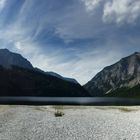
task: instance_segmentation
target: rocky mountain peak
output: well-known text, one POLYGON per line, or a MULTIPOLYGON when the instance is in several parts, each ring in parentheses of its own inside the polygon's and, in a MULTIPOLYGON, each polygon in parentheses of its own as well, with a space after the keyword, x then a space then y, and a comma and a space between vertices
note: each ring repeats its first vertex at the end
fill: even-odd
POLYGON ((110 66, 106 67, 100 72, 90 81, 84 86, 92 95, 99 95, 108 94, 108 93, 120 88, 131 88, 139 84, 140 84, 140 54, 139 52, 135 52, 135 53, 127 57, 121 59, 121 60, 114 64, 110 66))
POLYGON ((12 52, 7 49, 0 49, 0 65, 6 68, 11 68, 12 66, 16 66, 24 68, 32 69, 33 67, 31 63, 26 59, 19 54, 15 53, 12 52))

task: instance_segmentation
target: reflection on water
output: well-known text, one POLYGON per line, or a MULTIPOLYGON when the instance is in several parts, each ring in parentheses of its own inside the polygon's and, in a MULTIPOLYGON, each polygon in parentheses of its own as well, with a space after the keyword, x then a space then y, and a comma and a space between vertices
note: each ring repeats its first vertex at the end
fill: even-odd
POLYGON ((0 97, 0 104, 11 104, 28 105, 140 105, 140 99, 126 98, 102 97, 0 97))

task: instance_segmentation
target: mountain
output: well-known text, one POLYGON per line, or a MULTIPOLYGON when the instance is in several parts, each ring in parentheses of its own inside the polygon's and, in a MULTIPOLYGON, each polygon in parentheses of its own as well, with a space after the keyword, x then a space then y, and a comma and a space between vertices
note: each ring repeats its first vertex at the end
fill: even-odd
MULTIPOLYGON (((0 49, 0 65, 6 68, 11 68, 11 66, 17 66, 23 68, 31 69, 35 69, 41 72, 42 71, 43 73, 43 71, 38 69, 39 68, 33 68, 32 64, 26 59, 22 56, 19 54, 11 52, 7 49, 0 49)), ((46 74, 50 74, 51 75, 62 79, 70 82, 77 83, 78 83, 75 79, 69 78, 64 77, 56 73, 52 72, 46 72, 46 74)))
POLYGON ((7 69, 3 67, 0 67, 0 96, 38 96, 57 97, 82 97, 89 96, 86 90, 79 84, 72 83, 53 76, 44 74, 40 72, 39 72, 29 69, 22 68, 14 66, 10 69, 7 69))
POLYGON ((92 96, 105 96, 126 97, 140 97, 140 54, 139 52, 135 52, 135 53, 127 57, 123 58, 118 62, 110 66, 106 67, 100 72, 90 81, 86 84, 84 86, 85 90, 86 88, 92 96))
POLYGON ((31 63, 26 59, 19 54, 11 52, 7 49, 0 49, 0 65, 6 68, 11 68, 11 66, 15 66, 13 65, 18 66, 24 68, 33 69, 33 67, 31 63))
POLYGON ((59 78, 73 83, 78 84, 78 83, 75 79, 71 78, 64 77, 54 72, 46 72, 46 74, 54 76, 59 78))
POLYGON ((64 77, 54 72, 45 72, 42 70, 38 68, 34 68, 35 70, 44 74, 53 76, 64 80, 70 82, 77 84, 80 84, 77 82, 78 81, 72 78, 70 78, 64 77))
POLYGON ((0 49, 0 96, 37 96, 56 97, 81 97, 90 96, 88 93, 80 84, 72 82, 65 80, 62 78, 57 77, 50 74, 47 74, 41 70, 38 69, 33 67, 31 63, 20 55, 15 53, 13 53, 6 49, 0 49))

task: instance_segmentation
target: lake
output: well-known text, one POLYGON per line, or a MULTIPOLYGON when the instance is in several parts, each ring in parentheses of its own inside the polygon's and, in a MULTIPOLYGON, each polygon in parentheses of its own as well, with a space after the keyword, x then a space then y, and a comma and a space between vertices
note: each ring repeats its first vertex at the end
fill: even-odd
POLYGON ((117 105, 140 105, 140 99, 127 98, 123 98, 105 97, 0 97, 0 103, 1 105, 5 104, 12 105, 89 105, 96 106, 117 105))

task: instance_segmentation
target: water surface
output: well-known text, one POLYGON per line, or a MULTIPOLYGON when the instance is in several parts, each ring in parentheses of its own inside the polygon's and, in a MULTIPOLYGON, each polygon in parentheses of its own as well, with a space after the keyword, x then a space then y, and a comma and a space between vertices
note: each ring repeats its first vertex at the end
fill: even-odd
POLYGON ((0 97, 0 104, 7 104, 24 105, 96 105, 94 106, 99 105, 140 105, 140 99, 127 98, 123 98, 105 97, 0 97))

